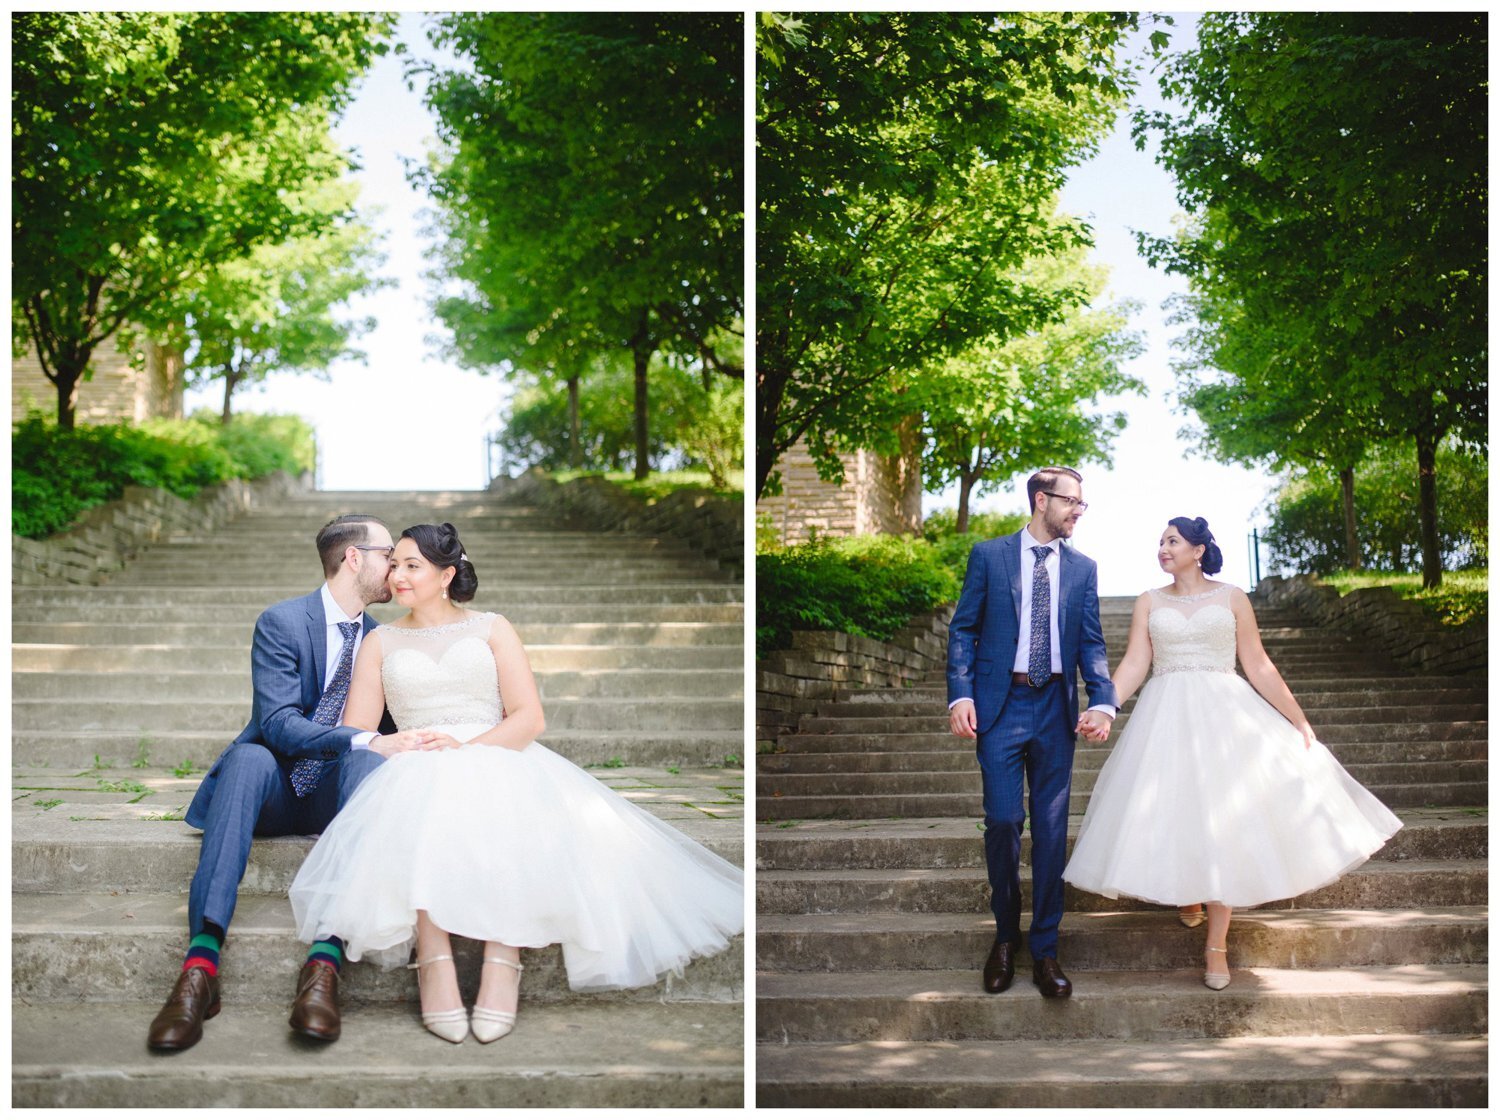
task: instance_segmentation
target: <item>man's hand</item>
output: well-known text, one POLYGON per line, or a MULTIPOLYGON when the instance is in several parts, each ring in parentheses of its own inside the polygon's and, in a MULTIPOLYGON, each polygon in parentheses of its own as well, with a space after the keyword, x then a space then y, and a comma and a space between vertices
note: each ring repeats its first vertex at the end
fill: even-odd
POLYGON ((962 738, 973 739, 977 738, 977 721, 975 707, 971 700, 965 699, 957 702, 950 710, 950 728, 953 734, 962 738))
POLYGON ((1113 720, 1106 713, 1096 710, 1089 710, 1084 713, 1078 723, 1075 731, 1091 741, 1102 742, 1108 738, 1112 725, 1113 720))
POLYGON ((449 738, 427 730, 407 730, 388 735, 377 735, 370 743, 368 748, 388 759, 398 753, 414 750, 438 749, 441 744, 434 741, 440 738, 449 738))

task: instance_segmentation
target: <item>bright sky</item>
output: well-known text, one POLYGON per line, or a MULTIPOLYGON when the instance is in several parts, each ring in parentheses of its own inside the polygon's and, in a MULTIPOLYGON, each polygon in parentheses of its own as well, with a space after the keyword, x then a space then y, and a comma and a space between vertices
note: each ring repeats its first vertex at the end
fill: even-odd
MULTIPOLYGON (((1112 467, 1082 465, 1084 495, 1090 506, 1075 531, 1074 544, 1098 563, 1101 595, 1131 595, 1164 582, 1154 552, 1165 522, 1175 516, 1205 516, 1225 556, 1224 569, 1218 578, 1249 587, 1249 531, 1267 521, 1254 513, 1270 489, 1258 472, 1205 460, 1176 434, 1188 419, 1174 412, 1171 338, 1180 330, 1167 325, 1163 302, 1184 288, 1181 280, 1150 268, 1137 254, 1132 229, 1167 235, 1178 210, 1170 176, 1154 163, 1152 151, 1138 152, 1130 136, 1130 116, 1124 113, 1095 158, 1076 170, 1063 193, 1064 208, 1091 221, 1095 234, 1095 259, 1111 268, 1111 290, 1106 299, 1133 297, 1144 305, 1131 324, 1144 335, 1146 351, 1126 368, 1149 387, 1146 395, 1105 400, 1108 410, 1125 410, 1130 426, 1115 439, 1112 467)), ((1023 476, 1015 486, 973 501, 973 509, 1021 513, 1026 510, 1023 476)), ((1144 73, 1131 108, 1162 106, 1155 77, 1144 73)), ((1178 15, 1171 31, 1174 48, 1193 38, 1194 16, 1178 15)), ((924 497, 924 510, 957 506, 957 486, 944 493, 924 497)), ((1152 27, 1137 34, 1132 50, 1141 58, 1141 47, 1152 27)))
MULTIPOLYGON (((361 207, 381 209, 374 223, 386 235, 383 274, 398 283, 358 302, 351 313, 374 316, 379 325, 358 344, 369 354, 368 364, 343 363, 332 368, 330 381, 280 374, 236 394, 236 408, 246 412, 296 412, 313 421, 319 433, 322 486, 327 489, 478 489, 485 484, 485 436, 498 426, 504 383, 442 362, 433 338, 441 329, 430 313, 428 283, 421 277, 431 250, 420 213, 428 201, 406 181, 401 158, 422 159, 435 138, 431 117, 417 92, 407 90, 399 57, 388 56, 376 62, 338 128, 338 138, 361 153, 361 207)), ((1099 562, 1101 593, 1132 594, 1161 580, 1154 558, 1156 541, 1167 519, 1182 514, 1207 517, 1225 553, 1224 579, 1248 587, 1248 533, 1268 486, 1251 471, 1201 460, 1176 433, 1185 420, 1171 411, 1170 337, 1162 305, 1181 283, 1147 267, 1137 256, 1131 228, 1167 233, 1177 208, 1169 177, 1129 139, 1129 117, 1124 115, 1096 158, 1076 172, 1063 195, 1068 210, 1091 218, 1096 233, 1096 258, 1112 268, 1112 297, 1131 296, 1145 304, 1133 325, 1144 334, 1147 348, 1131 369, 1149 388, 1148 395, 1105 403, 1128 412, 1129 428, 1116 439, 1114 468, 1083 467, 1089 506, 1075 537, 1076 545, 1099 562)), ((420 57, 433 57, 422 15, 409 11, 401 16, 398 39, 420 57)), ((976 500, 975 509, 1024 510, 1024 479, 1020 487, 976 500)), ((206 393, 188 393, 188 408, 219 407, 222 393, 213 385, 206 393)), ((1156 103, 1156 82, 1147 74, 1137 95, 1141 102, 1156 103)), ((1180 16, 1172 35, 1178 43, 1192 35, 1192 16, 1180 16)), ((927 509, 956 505, 956 490, 924 500, 927 509)))

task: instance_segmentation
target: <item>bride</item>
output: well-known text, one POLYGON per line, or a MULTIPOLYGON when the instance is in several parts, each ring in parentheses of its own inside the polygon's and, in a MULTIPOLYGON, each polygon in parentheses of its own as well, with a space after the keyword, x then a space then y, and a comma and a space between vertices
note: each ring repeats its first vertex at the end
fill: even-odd
POLYGON ((520 949, 560 943, 571 989, 602 990, 647 986, 699 956, 720 952, 743 927, 743 872, 623 798, 534 739, 545 729, 541 704, 524 648, 511 624, 499 615, 468 610, 478 579, 451 524, 407 528, 395 547, 389 579, 395 598, 410 613, 369 633, 356 660, 343 723, 373 730, 386 707, 400 729, 432 729, 434 737, 425 748, 395 754, 366 780, 318 841, 289 890, 299 937, 310 942, 338 936, 350 961, 366 956, 389 968, 405 963, 415 943, 424 1026, 450 1042, 461 1042, 470 1031, 483 1043, 510 1032, 519 1002, 520 949), (462 1006, 450 939, 453 934, 485 942, 479 992, 471 1021, 462 1006))
POLYGON ((1181 908, 1180 921, 1191 928, 1203 922, 1199 901, 1208 900, 1204 983, 1216 991, 1228 986, 1227 937, 1232 909, 1294 897, 1330 883, 1361 864, 1402 826, 1399 819, 1349 775, 1321 742, 1265 651, 1248 597, 1236 587, 1204 578, 1221 570, 1222 556, 1205 519, 1173 518, 1159 541, 1158 561, 1173 584, 1141 594, 1134 607, 1126 654, 1112 678, 1122 705, 1152 672, 1127 728, 1101 770, 1063 879, 1083 889, 1111 898, 1127 896, 1181 908), (1247 680, 1234 674, 1236 653, 1247 680))

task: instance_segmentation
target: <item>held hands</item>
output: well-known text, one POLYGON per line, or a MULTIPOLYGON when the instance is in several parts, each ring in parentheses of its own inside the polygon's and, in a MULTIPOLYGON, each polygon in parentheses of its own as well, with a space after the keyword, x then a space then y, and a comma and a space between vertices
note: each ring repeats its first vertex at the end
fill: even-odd
POLYGON ((1112 725, 1113 720, 1102 711, 1094 710, 1084 712, 1074 731, 1091 741, 1102 742, 1108 738, 1112 725))
POLYGON ((974 703, 970 700, 965 699, 957 702, 950 710, 950 730, 957 736, 969 739, 977 739, 977 722, 974 703))
POLYGON ((427 750, 444 749, 461 745, 449 735, 434 731, 418 729, 403 731, 388 735, 378 735, 369 743, 369 749, 388 759, 396 754, 414 750, 427 750))

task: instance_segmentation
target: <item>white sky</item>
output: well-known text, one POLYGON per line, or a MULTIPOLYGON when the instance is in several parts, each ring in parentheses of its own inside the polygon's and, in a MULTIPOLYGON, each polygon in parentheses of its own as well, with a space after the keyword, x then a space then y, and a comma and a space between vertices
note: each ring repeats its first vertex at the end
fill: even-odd
MULTIPOLYGON (((442 330, 430 313, 428 283, 421 277, 431 249, 419 214, 428 201, 405 180, 401 157, 422 159, 435 135, 419 93, 406 90, 400 58, 388 55, 374 65, 337 130, 338 138, 361 153, 361 207, 381 209, 374 223, 385 235, 386 263, 380 271, 398 283, 358 302, 351 313, 376 317, 379 326, 358 343, 369 355, 368 364, 340 363, 327 380, 279 374, 236 395, 238 412, 297 412, 316 424, 320 446, 322 487, 329 489, 477 489, 485 485, 485 436, 498 426, 504 383, 442 362, 430 338, 442 330)), ((1095 258, 1112 268, 1112 297, 1131 296, 1145 304, 1132 325, 1144 334, 1147 350, 1130 368, 1149 387, 1147 395, 1105 404, 1128 412, 1129 427, 1116 438, 1113 469, 1084 466, 1085 494, 1092 507, 1079 524, 1075 544, 1099 562, 1101 593, 1131 594, 1161 581, 1153 550, 1166 519, 1182 514, 1207 517, 1225 553, 1224 579, 1248 586, 1247 536, 1268 486, 1250 470, 1202 461, 1175 435, 1185 420, 1171 411, 1170 329, 1161 305, 1181 283, 1147 267, 1136 254, 1131 228, 1165 234, 1177 209, 1170 179, 1129 137, 1129 116, 1124 114, 1096 158, 1076 171, 1064 193, 1065 208, 1092 219, 1096 240, 1095 258)), ((421 14, 403 12, 397 38, 421 58, 433 56, 421 14)), ((975 509, 1024 510, 1024 490, 1013 489, 975 500, 975 509)), ((188 392, 188 409, 219 406, 222 394, 215 384, 203 393, 188 392)), ((1149 103, 1157 99, 1156 81, 1146 74, 1136 97, 1149 103)), ((956 490, 924 500, 927 509, 956 505, 956 490)), ((1178 17, 1174 43, 1192 36, 1192 16, 1178 17)))

